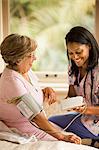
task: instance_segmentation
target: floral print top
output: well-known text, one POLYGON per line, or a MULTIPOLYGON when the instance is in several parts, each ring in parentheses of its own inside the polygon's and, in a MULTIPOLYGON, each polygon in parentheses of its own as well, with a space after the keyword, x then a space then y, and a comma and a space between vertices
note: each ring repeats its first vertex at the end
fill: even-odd
MULTIPOLYGON (((74 85, 74 87, 76 92, 78 96, 83 96, 85 99, 85 103, 86 101, 87 106, 94 106, 98 105, 99 107, 99 66, 97 66, 92 70, 93 80, 93 88, 91 89, 91 83, 92 85, 91 76, 91 71, 88 72, 90 73, 88 73, 86 78, 86 74, 81 81, 80 80, 78 87, 76 84, 75 86, 74 84, 76 77, 73 75, 70 76, 69 74, 69 85, 74 85), (85 95, 84 92, 84 81, 85 83, 85 95), (91 91, 92 89, 92 102, 91 99, 91 91), (86 79, 86 83, 85 81, 86 79)), ((86 114, 82 115, 81 120, 84 126, 93 134, 97 136, 99 136, 99 115, 84 115, 86 114)), ((79 79, 79 74, 78 77, 79 79)))

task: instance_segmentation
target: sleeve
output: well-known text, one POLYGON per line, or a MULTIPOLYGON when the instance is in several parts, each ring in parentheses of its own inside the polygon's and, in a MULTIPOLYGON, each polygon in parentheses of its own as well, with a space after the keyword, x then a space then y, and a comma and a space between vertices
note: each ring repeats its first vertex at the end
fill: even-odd
POLYGON ((10 76, 6 76, 6 77, 1 79, 0 86, 0 119, 2 119, 4 121, 10 122, 14 122, 19 119, 22 118, 22 114, 18 110, 15 104, 9 102, 11 101, 9 100, 13 101, 13 99, 23 95, 28 92, 27 91, 27 90, 25 86, 22 81, 18 78, 15 77, 15 78, 11 76, 9 77, 10 76))
POLYGON ((93 89, 94 94, 93 95, 93 100, 94 104, 99 106, 99 68, 96 68, 95 72, 94 70, 94 76, 93 89))
MULTIPOLYGON (((27 90, 23 81, 19 78, 16 78, 15 76, 15 78, 7 80, 6 80, 4 85, 3 88, 5 88, 5 94, 8 96, 4 96, 7 98, 7 103, 4 105, 2 103, 3 108, 2 111, 3 115, 3 119, 4 119, 8 118, 8 114, 10 114, 10 119, 14 119, 15 116, 15 118, 22 117, 19 115, 22 115, 26 117, 26 118, 30 120, 34 118, 35 116, 41 112, 43 108, 38 104, 34 98, 27 90), (4 113, 4 108, 8 108, 7 109, 4 113), (14 111, 14 115, 13 113, 14 111), (17 111, 18 110, 20 111, 17 111)), ((1 109, 0 111, 0 117, 1 115, 1 109)))
POLYGON ((2 84, 2 90, 1 88, 2 92, 1 95, 2 93, 2 99, 7 100, 13 99, 14 98, 19 97, 25 94, 26 92, 27 94, 27 90, 24 83, 18 78, 14 77, 16 78, 9 78, 5 79, 4 84, 2 84))
POLYGON ((68 81, 69 85, 74 85, 75 78, 74 75, 70 75, 69 71, 70 73, 70 65, 68 68, 68 81))

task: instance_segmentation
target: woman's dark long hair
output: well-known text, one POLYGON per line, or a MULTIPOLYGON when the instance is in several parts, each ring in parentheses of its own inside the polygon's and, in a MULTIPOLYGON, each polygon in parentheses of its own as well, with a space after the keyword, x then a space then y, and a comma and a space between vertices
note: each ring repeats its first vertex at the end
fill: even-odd
MULTIPOLYGON (((70 41, 70 43, 75 42, 82 44, 85 44, 90 45, 91 48, 89 52, 88 68, 87 69, 88 71, 92 69, 98 64, 99 54, 99 47, 97 42, 93 35, 86 29, 85 28, 80 26, 75 26, 77 27, 73 27, 67 34, 65 38, 66 44, 67 45, 70 41)), ((74 61, 71 60, 71 73, 75 74, 75 76, 78 72, 78 68, 74 62, 74 61)), ((67 56, 68 54, 68 49, 67 51, 67 56)), ((69 60, 69 55, 68 58, 69 60)))
MULTIPOLYGON (((93 68, 98 65, 99 53, 99 46, 96 40, 92 34, 93 33, 89 32, 86 28, 79 26, 75 26, 77 27, 73 27, 67 34, 65 38, 66 44, 67 45, 69 43, 76 42, 80 44, 86 44, 90 46, 91 48, 89 52, 89 56, 88 63, 87 72, 91 71, 91 78, 92 83, 91 90, 91 100, 92 98, 92 97, 93 80, 92 79, 93 79, 92 72, 93 68)), ((68 59, 70 63, 71 67, 71 69, 69 73, 70 75, 74 74, 77 78, 78 76, 79 68, 77 66, 74 61, 69 59, 68 50, 67 48, 67 53, 68 59)), ((84 84, 84 95, 85 93, 85 82, 84 84)), ((78 84, 76 79, 75 83, 76 85, 78 84)))

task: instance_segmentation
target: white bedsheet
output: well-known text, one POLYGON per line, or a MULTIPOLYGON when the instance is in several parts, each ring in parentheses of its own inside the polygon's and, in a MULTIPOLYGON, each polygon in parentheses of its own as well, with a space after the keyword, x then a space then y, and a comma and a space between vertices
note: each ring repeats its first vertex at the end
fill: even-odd
POLYGON ((69 143, 68 143, 61 141, 38 141, 34 143, 22 144, 16 144, 9 142, 4 141, 0 141, 0 150, 98 150, 97 148, 89 147, 91 146, 80 145, 69 143))

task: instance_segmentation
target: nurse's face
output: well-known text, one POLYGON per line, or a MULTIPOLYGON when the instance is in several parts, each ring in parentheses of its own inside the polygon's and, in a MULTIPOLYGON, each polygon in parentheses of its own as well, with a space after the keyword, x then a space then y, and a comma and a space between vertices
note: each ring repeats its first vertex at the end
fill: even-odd
POLYGON ((80 67, 87 66, 88 63, 89 53, 90 48, 89 45, 85 44, 81 44, 76 42, 69 42, 67 45, 68 54, 70 59, 74 61, 77 66, 80 67))

